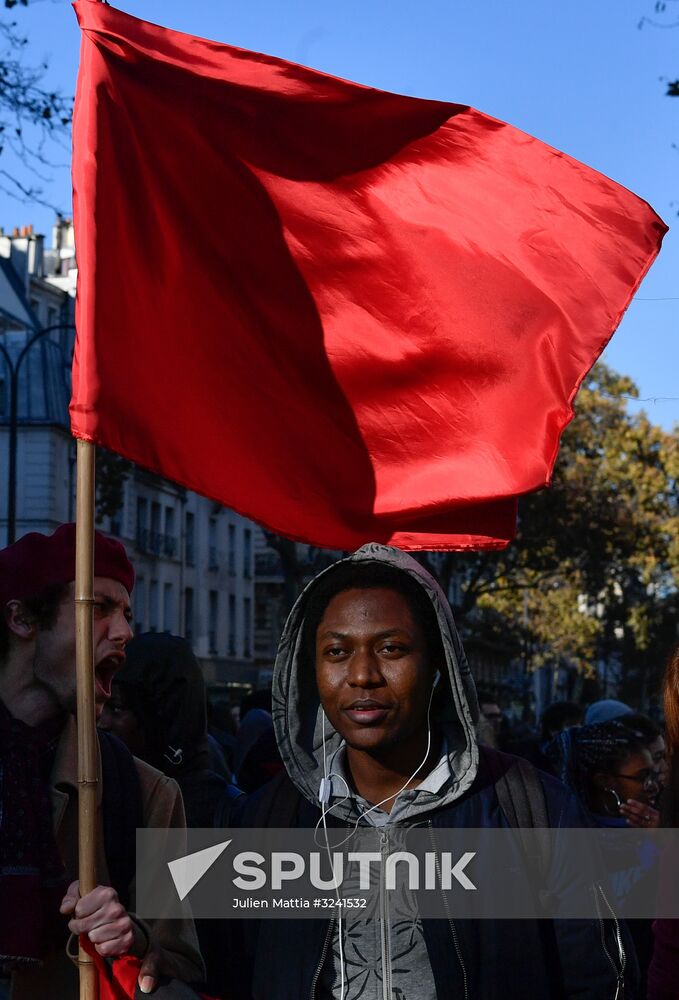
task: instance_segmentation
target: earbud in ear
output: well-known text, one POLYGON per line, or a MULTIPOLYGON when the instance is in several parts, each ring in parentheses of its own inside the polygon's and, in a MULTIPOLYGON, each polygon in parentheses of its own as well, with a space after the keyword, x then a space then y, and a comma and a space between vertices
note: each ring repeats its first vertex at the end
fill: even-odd
POLYGON ((438 670, 437 670, 434 677, 432 688, 435 689, 438 684, 441 680, 442 676, 440 671, 438 670))
POLYGON ((330 779, 323 777, 320 783, 318 795, 319 802, 322 804, 327 804, 330 799, 332 787, 332 783, 330 779))

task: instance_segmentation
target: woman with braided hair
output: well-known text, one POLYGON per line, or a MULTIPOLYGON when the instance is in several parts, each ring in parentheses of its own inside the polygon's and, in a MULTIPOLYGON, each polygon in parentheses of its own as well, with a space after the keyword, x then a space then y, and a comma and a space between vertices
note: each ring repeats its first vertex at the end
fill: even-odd
POLYGON ((646 732, 629 724, 622 718, 603 723, 572 728, 559 734, 548 751, 555 762, 557 775, 575 791, 590 812, 594 825, 603 826, 638 825, 648 827, 658 826, 658 814, 656 805, 660 789, 659 775, 654 763, 646 732))
MULTIPOLYGON (((557 776, 572 788, 586 807, 593 826, 615 828, 628 826, 650 828, 658 825, 659 814, 655 807, 660 793, 661 782, 649 745, 649 734, 645 727, 630 725, 626 717, 602 723, 572 728, 558 735, 548 750, 556 765, 557 776)), ((627 919, 626 923, 634 943, 643 991, 653 951, 653 934, 650 919, 627 919)), ((630 874, 636 869, 653 870, 658 859, 641 844, 632 857, 623 856, 616 865, 616 870, 624 871, 628 865, 630 874)), ((616 892, 618 915, 624 915, 630 904, 622 886, 632 887, 633 879, 617 881, 620 890, 616 892)), ((677 1000, 679 992, 672 995, 677 1000)))

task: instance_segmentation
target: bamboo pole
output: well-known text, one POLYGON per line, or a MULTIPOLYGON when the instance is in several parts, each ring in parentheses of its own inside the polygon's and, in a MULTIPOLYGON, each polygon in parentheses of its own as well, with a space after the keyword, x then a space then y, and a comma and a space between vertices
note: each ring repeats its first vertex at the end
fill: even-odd
MULTIPOLYGON (((77 439, 75 622, 76 632, 77 716, 78 742, 79 876, 81 897, 96 887, 96 828, 98 775, 94 679, 93 612, 95 470, 95 444, 77 439)), ((79 948, 80 1000, 98 1000, 98 987, 96 970, 92 958, 79 948)))
MULTIPOLYGON (((94 680, 93 617, 95 475, 96 448, 93 443, 77 439, 75 624, 76 632, 77 720, 78 742, 78 802, 79 872, 80 894, 84 895, 96 888, 96 833, 98 769, 94 680)), ((98 979, 92 958, 79 947, 80 1000, 98 1000, 98 979)))

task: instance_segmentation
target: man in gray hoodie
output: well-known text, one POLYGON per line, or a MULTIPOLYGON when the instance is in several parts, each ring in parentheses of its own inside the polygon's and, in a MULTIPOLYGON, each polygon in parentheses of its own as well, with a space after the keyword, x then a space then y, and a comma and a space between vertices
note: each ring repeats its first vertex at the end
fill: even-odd
MULTIPOLYGON (((580 826, 580 810, 566 789, 550 776, 529 772, 528 811, 514 808, 506 775, 518 766, 512 757, 478 747, 473 728, 479 712, 473 683, 447 600, 436 583, 415 560, 400 551, 372 543, 326 570, 309 585, 291 612, 281 640, 274 675, 272 715, 286 772, 234 809, 233 825, 315 827, 323 811, 331 814, 333 825, 377 827, 385 851, 404 828, 424 825, 435 837, 447 829, 537 825, 580 826)), ((621 1000, 625 986, 625 962, 612 959, 613 948, 598 920, 433 920, 399 916, 390 906, 387 894, 380 894, 379 918, 352 915, 342 920, 229 921, 234 996, 287 1000, 305 997, 333 1000, 427 1000, 454 997, 475 1000, 578 997, 582 1000, 621 1000)))

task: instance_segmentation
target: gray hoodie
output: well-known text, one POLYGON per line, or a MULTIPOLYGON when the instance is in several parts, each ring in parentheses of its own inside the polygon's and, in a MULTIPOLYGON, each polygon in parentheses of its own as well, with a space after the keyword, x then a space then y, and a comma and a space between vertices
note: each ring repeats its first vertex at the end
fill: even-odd
MULTIPOLYGON (((445 654, 447 674, 443 679, 443 708, 437 711, 444 735, 444 752, 439 763, 418 788, 399 793, 389 814, 376 810, 360 821, 381 827, 380 838, 387 852, 401 828, 421 822, 431 810, 453 801, 469 789, 477 773, 479 757, 474 728, 479 712, 474 685, 448 602, 435 580, 412 557, 396 549, 372 542, 317 576, 299 597, 286 623, 275 665, 273 683, 273 718, 276 737, 287 772, 302 795, 318 806, 320 781, 324 776, 323 753, 323 724, 325 728, 326 757, 334 774, 343 773, 341 737, 323 717, 314 673, 302 656, 302 632, 311 594, 319 583, 345 562, 387 564, 411 576, 424 590, 435 609, 445 654)), ((403 918, 386 902, 378 918, 361 919, 350 912, 333 931, 316 996, 341 999, 340 934, 342 938, 345 981, 344 1000, 434 1000, 435 988, 419 919, 403 918)), ((371 806, 353 792, 348 797, 342 781, 333 780, 332 814, 352 824, 371 806)))

